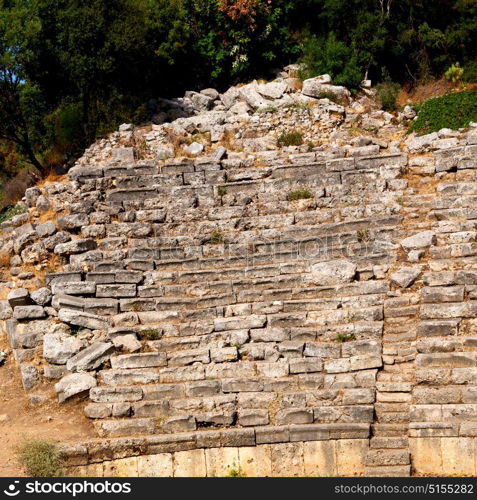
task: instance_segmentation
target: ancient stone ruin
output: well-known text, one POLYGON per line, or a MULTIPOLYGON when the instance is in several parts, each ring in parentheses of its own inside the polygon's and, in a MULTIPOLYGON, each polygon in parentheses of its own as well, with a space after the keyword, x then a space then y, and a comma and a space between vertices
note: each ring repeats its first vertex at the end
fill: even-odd
POLYGON ((291 75, 285 72, 276 82, 236 87, 221 95, 209 90, 164 103, 152 126, 137 129, 125 124, 120 131, 92 146, 67 175, 27 190, 23 203, 26 212, 2 224, 2 252, 12 257, 3 270, 6 294, 0 305, 1 327, 6 332, 27 392, 37 398, 55 396, 62 405, 81 399, 85 417, 93 421, 99 438, 63 446, 70 475, 116 475, 217 476, 239 467, 247 475, 281 476, 475 474, 477 435, 477 198, 477 130, 444 131, 420 137, 406 136, 403 123, 413 118, 411 109, 397 117, 370 106, 372 90, 355 99, 325 78, 305 82, 302 91, 295 89, 291 75), (301 128, 305 144, 277 147, 277 139, 283 129, 301 128), (190 138, 186 146, 174 142, 174 137, 190 138))

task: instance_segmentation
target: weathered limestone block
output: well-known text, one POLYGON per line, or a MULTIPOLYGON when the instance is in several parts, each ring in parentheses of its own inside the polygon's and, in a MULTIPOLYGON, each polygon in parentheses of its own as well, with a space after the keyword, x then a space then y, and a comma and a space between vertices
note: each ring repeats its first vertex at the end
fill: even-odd
POLYGON ((270 447, 271 451, 272 475, 278 477, 304 477, 304 471, 303 448, 303 443, 296 442, 298 443, 291 443, 271 444, 270 447))
POLYGON ((402 288, 406 288, 412 285, 420 274, 421 270, 418 266, 414 267, 408 266, 406 267, 401 267, 395 272, 391 275, 391 280, 398 286, 402 288))
POLYGON ((242 447, 238 448, 240 469, 246 477, 270 477, 272 473, 271 454, 270 445, 260 445, 262 446, 248 447, 242 447))
POLYGON ((401 245, 404 249, 408 251, 412 250, 425 248, 435 244, 436 242, 436 234, 432 231, 425 231, 413 235, 401 241, 401 245))
POLYGON ((108 403, 129 402, 142 400, 143 395, 143 390, 139 387, 96 387, 90 390, 90 399, 95 402, 102 403, 108 403))
POLYGON ((84 312, 76 311, 65 309, 60 309, 58 313, 58 318, 66 323, 91 329, 96 330, 106 329, 111 326, 110 321, 106 318, 96 315, 84 312))
POLYGON ((96 387, 97 383, 96 378, 87 373, 76 373, 72 374, 65 375, 55 386, 55 389, 58 395, 58 399, 60 403, 73 396, 84 393, 90 390, 91 388, 96 387))
POLYGON ((52 295, 51 291, 48 287, 43 287, 31 293, 31 299, 37 304, 41 306, 46 306, 51 301, 52 295))
POLYGON ((73 281, 65 283, 56 283, 51 285, 52 293, 56 295, 91 295, 95 294, 96 290, 96 286, 95 282, 81 281, 76 282, 73 281))
POLYGON ((48 333, 43 336, 43 356, 48 362, 59 365, 64 364, 79 351, 86 346, 86 341, 80 339, 74 336, 62 332, 58 333, 48 333))
POLYGON ((114 346, 108 342, 94 342, 84 349, 80 351, 74 356, 67 361, 67 369, 72 372, 81 371, 88 371, 96 369, 109 359, 114 351, 114 346))
POLYGON ((173 456, 169 453, 162 453, 158 454, 142 456, 138 456, 137 459, 138 477, 173 477, 173 456))
POLYGON ((197 349, 178 351, 174 353, 169 354, 167 361, 168 366, 185 366, 193 364, 198 362, 206 364, 210 362, 210 353, 209 349, 200 348, 202 349, 197 349))
POLYGON ((207 469, 205 455, 205 451, 202 449, 196 449, 198 450, 182 451, 176 452, 174 455, 174 477, 207 477, 207 469))
POLYGON ((92 419, 109 418, 112 414, 112 404, 104 403, 89 403, 84 409, 85 414, 88 418, 92 419))
POLYGON ((111 365, 113 369, 128 369, 143 368, 162 367, 167 365, 166 353, 152 352, 150 353, 142 353, 128 354, 111 357, 111 365))
POLYGON ((312 265, 310 270, 311 276, 311 280, 318 285, 330 285, 351 282, 356 273, 357 265, 351 262, 343 259, 326 262, 322 262, 312 265))
POLYGON ((336 454, 335 448, 336 446, 336 441, 332 440, 326 440, 322 441, 312 441, 303 443, 304 472, 306 477, 332 477, 337 475, 336 454))
POLYGON ((17 288, 8 293, 7 299, 11 307, 14 308, 18 306, 28 306, 31 302, 30 295, 27 289, 23 288, 17 288))
POLYGON ((267 319, 266 315, 250 315, 252 316, 240 317, 230 317, 218 318, 214 320, 214 331, 222 331, 235 330, 246 329, 261 328, 265 326, 267 319))
POLYGON ((269 425, 269 414, 267 410, 251 409, 238 410, 238 424, 245 427, 254 426, 269 425))
POLYGON ((99 297, 136 297, 136 284, 119 284, 115 285, 109 284, 99 284, 96 288, 96 296, 99 297))
POLYGON ((32 320, 42 318, 46 316, 45 310, 42 306, 36 305, 29 306, 18 306, 14 308, 13 315, 15 319, 20 320, 32 320))
POLYGON ((25 391, 28 391, 35 387, 40 381, 39 374, 37 369, 34 365, 26 364, 21 364, 20 367, 20 373, 23 387, 25 391))
MULTIPOLYGON (((96 242, 91 239, 76 239, 66 243, 61 243, 57 244, 54 248, 54 253, 61 255, 68 255, 77 254, 90 251, 96 249, 96 242)), ((56 236, 61 233, 57 233, 56 236)))

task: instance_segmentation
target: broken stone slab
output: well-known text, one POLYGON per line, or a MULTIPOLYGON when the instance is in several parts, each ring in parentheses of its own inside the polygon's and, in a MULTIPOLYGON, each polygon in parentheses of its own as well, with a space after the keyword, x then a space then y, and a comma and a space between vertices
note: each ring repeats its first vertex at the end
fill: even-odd
POLYGON ((114 351, 114 347, 112 343, 106 342, 95 342, 79 352, 67 361, 67 369, 72 372, 85 371, 93 370, 97 368, 112 356, 111 355, 114 351))
POLYGON ((90 392, 90 399, 95 402, 111 403, 126 402, 132 402, 141 400, 143 397, 143 390, 139 387, 93 387, 90 392))
POLYGON ((322 83, 319 76, 318 77, 308 79, 303 82, 302 93, 303 95, 320 99, 327 97, 327 94, 332 94, 341 101, 348 101, 350 97, 350 92, 345 87, 332 85, 328 83, 322 83))
POLYGON ((351 282, 356 274, 357 268, 356 264, 344 259, 338 259, 330 261, 317 263, 311 266, 311 280, 318 285, 330 285, 351 282))
POLYGON ((31 304, 30 295, 28 290, 24 288, 18 288, 13 290, 8 294, 7 299, 9 303, 12 308, 19 306, 25 306, 31 304))
POLYGON ((52 290, 53 294, 66 295, 91 295, 95 293, 96 289, 96 283, 89 281, 81 281, 75 282, 71 282, 63 283, 56 283, 52 285, 52 290))
POLYGON ((71 310, 67 309, 60 309, 58 313, 58 318, 63 322, 78 326, 94 330, 100 330, 109 328, 111 324, 109 319, 96 315, 84 312, 71 310))
POLYGON ((43 238, 50 236, 52 236, 57 230, 56 226, 53 222, 49 221, 41 224, 38 224, 35 228, 36 234, 37 232, 38 237, 43 238))
POLYGON ((240 88, 239 89, 239 95, 251 108, 255 109, 264 108, 271 104, 271 102, 262 96, 257 90, 258 85, 255 81, 240 88))
POLYGON ((144 368, 163 367, 167 365, 167 358, 165 353, 161 352, 151 352, 149 353, 140 353, 116 356, 111 358, 111 365, 113 369, 129 369, 144 368))
POLYGON ((33 301, 37 304, 41 306, 45 306, 46 305, 51 301, 52 295, 51 291, 48 287, 43 287, 33 292, 32 291, 31 297, 33 301))
POLYGON ((25 364, 20 366, 20 373, 22 381, 23 386, 25 391, 29 391, 38 384, 40 379, 39 374, 37 368, 33 365, 27 364, 29 365, 25 364))
POLYGON ((61 365, 66 364, 66 362, 83 348, 86 346, 86 341, 65 333, 62 332, 58 333, 48 333, 43 336, 43 355, 46 360, 52 364, 61 365))
POLYGON ((96 242, 92 239, 77 239, 68 242, 59 244, 54 247, 54 253, 58 255, 68 255, 77 254, 90 251, 96 249, 96 242))
POLYGON ((408 251, 412 250, 416 250, 429 247, 436 243, 436 234, 432 231, 423 231, 402 240, 400 244, 404 249, 408 251))
POLYGON ((132 353, 137 351, 142 348, 142 344, 137 338, 136 333, 127 333, 123 334, 110 335, 111 339, 115 347, 132 353))
POLYGON ((249 315, 251 316, 239 317, 241 316, 234 317, 230 317, 218 318, 214 320, 214 331, 220 331, 237 330, 246 329, 261 328, 265 326, 267 319, 266 315, 249 315))
POLYGON ((280 99, 287 90, 287 84, 284 82, 270 82, 262 84, 258 84, 256 88, 258 93, 264 97, 268 99, 280 99))
POLYGON ((19 306, 15 307, 14 312, 14 318, 18 320, 26 320, 39 319, 45 317, 46 315, 45 311, 43 307, 38 305, 33 305, 31 306, 19 306))
POLYGON ((403 267, 399 268, 396 272, 391 275, 391 280, 397 285, 402 288, 406 288, 412 285, 421 273, 420 267, 414 267, 408 266, 410 267, 403 267))
POLYGON ((65 376, 54 386, 57 393, 59 402, 61 403, 73 396, 84 393, 97 386, 96 378, 90 374, 86 373, 73 373, 65 376))

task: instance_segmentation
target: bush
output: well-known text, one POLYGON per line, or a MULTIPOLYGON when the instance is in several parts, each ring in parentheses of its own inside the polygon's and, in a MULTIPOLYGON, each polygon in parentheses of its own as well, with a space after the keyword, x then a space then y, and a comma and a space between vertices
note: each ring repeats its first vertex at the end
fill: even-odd
POLYGON ((363 77, 363 72, 358 63, 356 55, 354 50, 341 41, 337 40, 334 34, 330 33, 326 38, 320 38, 314 35, 308 37, 304 44, 303 56, 300 61, 304 65, 304 69, 300 73, 300 77, 303 79, 309 78, 323 74, 330 74, 333 79, 333 83, 337 85, 343 85, 351 89, 358 89, 363 77))
POLYGON ((461 80, 464 72, 464 69, 460 67, 460 65, 457 61, 457 63, 451 65, 446 71, 444 75, 447 80, 450 81, 455 84, 461 80))
POLYGON ((57 477, 62 475, 62 461, 61 454, 56 445, 44 440, 33 440, 26 441, 18 447, 17 454, 18 462, 24 467, 29 477, 57 477))
POLYGON ((290 132, 283 132, 278 136, 277 141, 277 146, 281 148, 281 147, 294 146, 299 146, 303 144, 303 137, 301 132, 295 131, 290 132))
POLYGON ((287 198, 288 201, 294 201, 304 199, 310 199, 314 197, 312 192, 307 189, 302 188, 288 193, 287 198))
POLYGON ((463 76, 462 78, 464 82, 475 83, 477 82, 477 60, 474 60, 465 65, 464 70, 463 76))
POLYGON ((410 131, 422 133, 428 133, 435 132, 443 128, 449 128, 454 130, 468 126, 470 122, 477 122, 477 91, 466 91, 464 92, 447 94, 441 97, 430 99, 419 106, 417 118, 410 127, 410 131))
POLYGON ((400 84, 393 82, 383 82, 376 86, 377 95, 381 103, 382 109, 386 111, 392 111, 396 109, 397 103, 397 98, 400 88, 400 84))

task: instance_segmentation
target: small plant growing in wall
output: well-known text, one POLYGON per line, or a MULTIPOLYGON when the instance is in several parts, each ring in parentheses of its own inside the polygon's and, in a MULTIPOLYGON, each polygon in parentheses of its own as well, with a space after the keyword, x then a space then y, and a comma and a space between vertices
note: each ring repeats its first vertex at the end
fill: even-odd
POLYGON ((241 465, 238 466, 234 463, 232 467, 228 472, 227 477, 233 478, 242 477, 246 477, 246 475, 245 473, 240 466, 241 465))
POLYGON ((370 240, 370 234, 368 229, 364 229, 366 230, 358 230, 357 233, 357 238, 359 242, 366 242, 370 240))
POLYGON ((287 200, 290 201, 294 201, 304 199, 310 199, 314 197, 313 193, 310 190, 303 188, 297 190, 289 192, 287 195, 287 200))
POLYGON ((55 444, 49 442, 44 440, 38 440, 32 439, 24 442, 17 448, 17 459, 21 466, 23 466, 28 476, 33 477, 57 477, 63 474, 63 467, 61 453, 55 444))
POLYGON ((148 330, 143 330, 139 332, 138 332, 141 339, 152 341, 161 339, 162 335, 163 334, 159 331, 155 329, 146 329, 148 330))
POLYGON ((225 240, 224 236, 220 231, 214 230, 210 235, 207 241, 207 243, 212 244, 222 244, 226 241, 225 240))
POLYGON ((217 189, 218 196, 220 196, 221 197, 226 195, 227 193, 227 188, 223 187, 224 186, 219 186, 217 189))
POLYGON ((341 343, 350 341, 355 340, 355 334, 353 333, 350 333, 346 334, 338 334, 335 341, 341 343))

